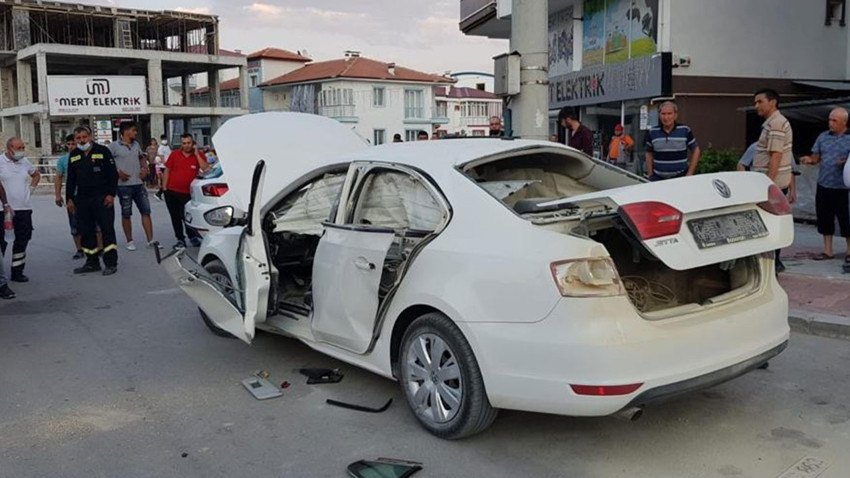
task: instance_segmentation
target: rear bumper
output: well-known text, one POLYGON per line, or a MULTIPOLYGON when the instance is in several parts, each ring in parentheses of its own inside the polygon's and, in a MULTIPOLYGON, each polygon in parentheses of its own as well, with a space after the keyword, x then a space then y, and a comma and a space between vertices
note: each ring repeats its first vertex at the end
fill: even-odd
POLYGON ((765 352, 737 364, 700 376, 674 383, 647 390, 641 393, 629 402, 625 408, 643 406, 663 402, 683 394, 691 393, 720 384, 738 377, 758 368, 783 351, 788 346, 788 340, 765 352))
POLYGON ((710 386, 746 373, 780 352, 789 339, 787 296, 772 275, 761 290, 742 299, 695 314, 665 320, 649 321, 641 318, 626 297, 563 299, 546 319, 536 323, 458 323, 476 353, 491 403, 494 407, 577 416, 607 416, 631 405, 639 405, 710 386), (592 396, 576 394, 569 385, 613 386, 642 383, 632 394, 616 396, 592 396))

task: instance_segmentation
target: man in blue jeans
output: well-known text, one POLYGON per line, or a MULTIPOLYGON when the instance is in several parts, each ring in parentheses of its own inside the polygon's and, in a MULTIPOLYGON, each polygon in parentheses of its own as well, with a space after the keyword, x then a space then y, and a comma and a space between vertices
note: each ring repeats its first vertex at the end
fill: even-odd
POLYGON ((126 248, 130 251, 136 250, 133 238, 132 224, 131 219, 133 202, 142 217, 142 225, 145 233, 147 245, 150 249, 154 245, 151 216, 151 210, 147 191, 142 180, 149 175, 148 166, 144 153, 136 139, 139 130, 134 122, 122 122, 119 128, 119 140, 110 144, 109 148, 115 160, 119 176, 117 192, 121 208, 122 226, 127 243, 126 248))

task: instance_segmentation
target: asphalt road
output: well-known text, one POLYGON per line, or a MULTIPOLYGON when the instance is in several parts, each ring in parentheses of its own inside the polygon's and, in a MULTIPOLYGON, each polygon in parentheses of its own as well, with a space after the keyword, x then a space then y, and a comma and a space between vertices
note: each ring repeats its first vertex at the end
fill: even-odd
MULTIPOLYGON (((480 435, 457 443, 436 439, 418 427, 395 383, 330 359, 291 339, 261 334, 252 346, 210 335, 192 304, 155 264, 151 250, 125 251, 122 239, 117 276, 73 277, 72 250, 63 213, 48 197, 37 197, 34 218, 36 229, 29 251, 29 284, 13 284, 19 299, 0 303, 0 477, 229 476, 344 477, 346 465, 361 458, 394 457, 423 462, 424 470, 415 476, 450 477, 520 476, 541 477, 777 477, 805 457, 827 471, 784 476, 836 478, 850 476, 850 342, 795 334, 789 347, 769 367, 707 391, 647 410, 641 420, 630 424, 613 418, 585 419, 503 411, 492 428, 480 435), (274 382, 292 382, 282 398, 261 402, 251 397, 239 383, 255 369, 268 369, 274 382), (340 384, 310 385, 295 370, 304 366, 340 368, 346 376, 340 384), (326 397, 377 406, 392 397, 394 404, 383 414, 368 414, 326 406, 326 397)), ((171 245, 164 203, 153 202, 156 236, 171 245)))

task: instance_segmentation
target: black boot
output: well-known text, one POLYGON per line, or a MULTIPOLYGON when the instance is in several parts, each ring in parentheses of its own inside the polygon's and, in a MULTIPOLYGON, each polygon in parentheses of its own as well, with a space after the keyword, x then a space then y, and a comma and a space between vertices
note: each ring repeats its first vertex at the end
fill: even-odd
POLYGON ((73 269, 74 274, 83 274, 87 273, 100 271, 101 269, 99 262, 88 262, 81 267, 73 269))

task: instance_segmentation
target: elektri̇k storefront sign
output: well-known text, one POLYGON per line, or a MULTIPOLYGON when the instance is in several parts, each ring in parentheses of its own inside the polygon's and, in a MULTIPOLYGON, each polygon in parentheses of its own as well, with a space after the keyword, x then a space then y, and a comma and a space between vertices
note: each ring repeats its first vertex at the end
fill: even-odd
POLYGON ((49 112, 50 116, 69 116, 143 114, 147 114, 147 96, 145 76, 48 76, 47 80, 48 92, 49 112))
POLYGON ((669 95, 671 88, 671 53, 658 53, 653 55, 633 59, 622 62, 586 68, 575 72, 550 78, 550 108, 555 109, 567 106, 579 106, 664 96, 669 95))

